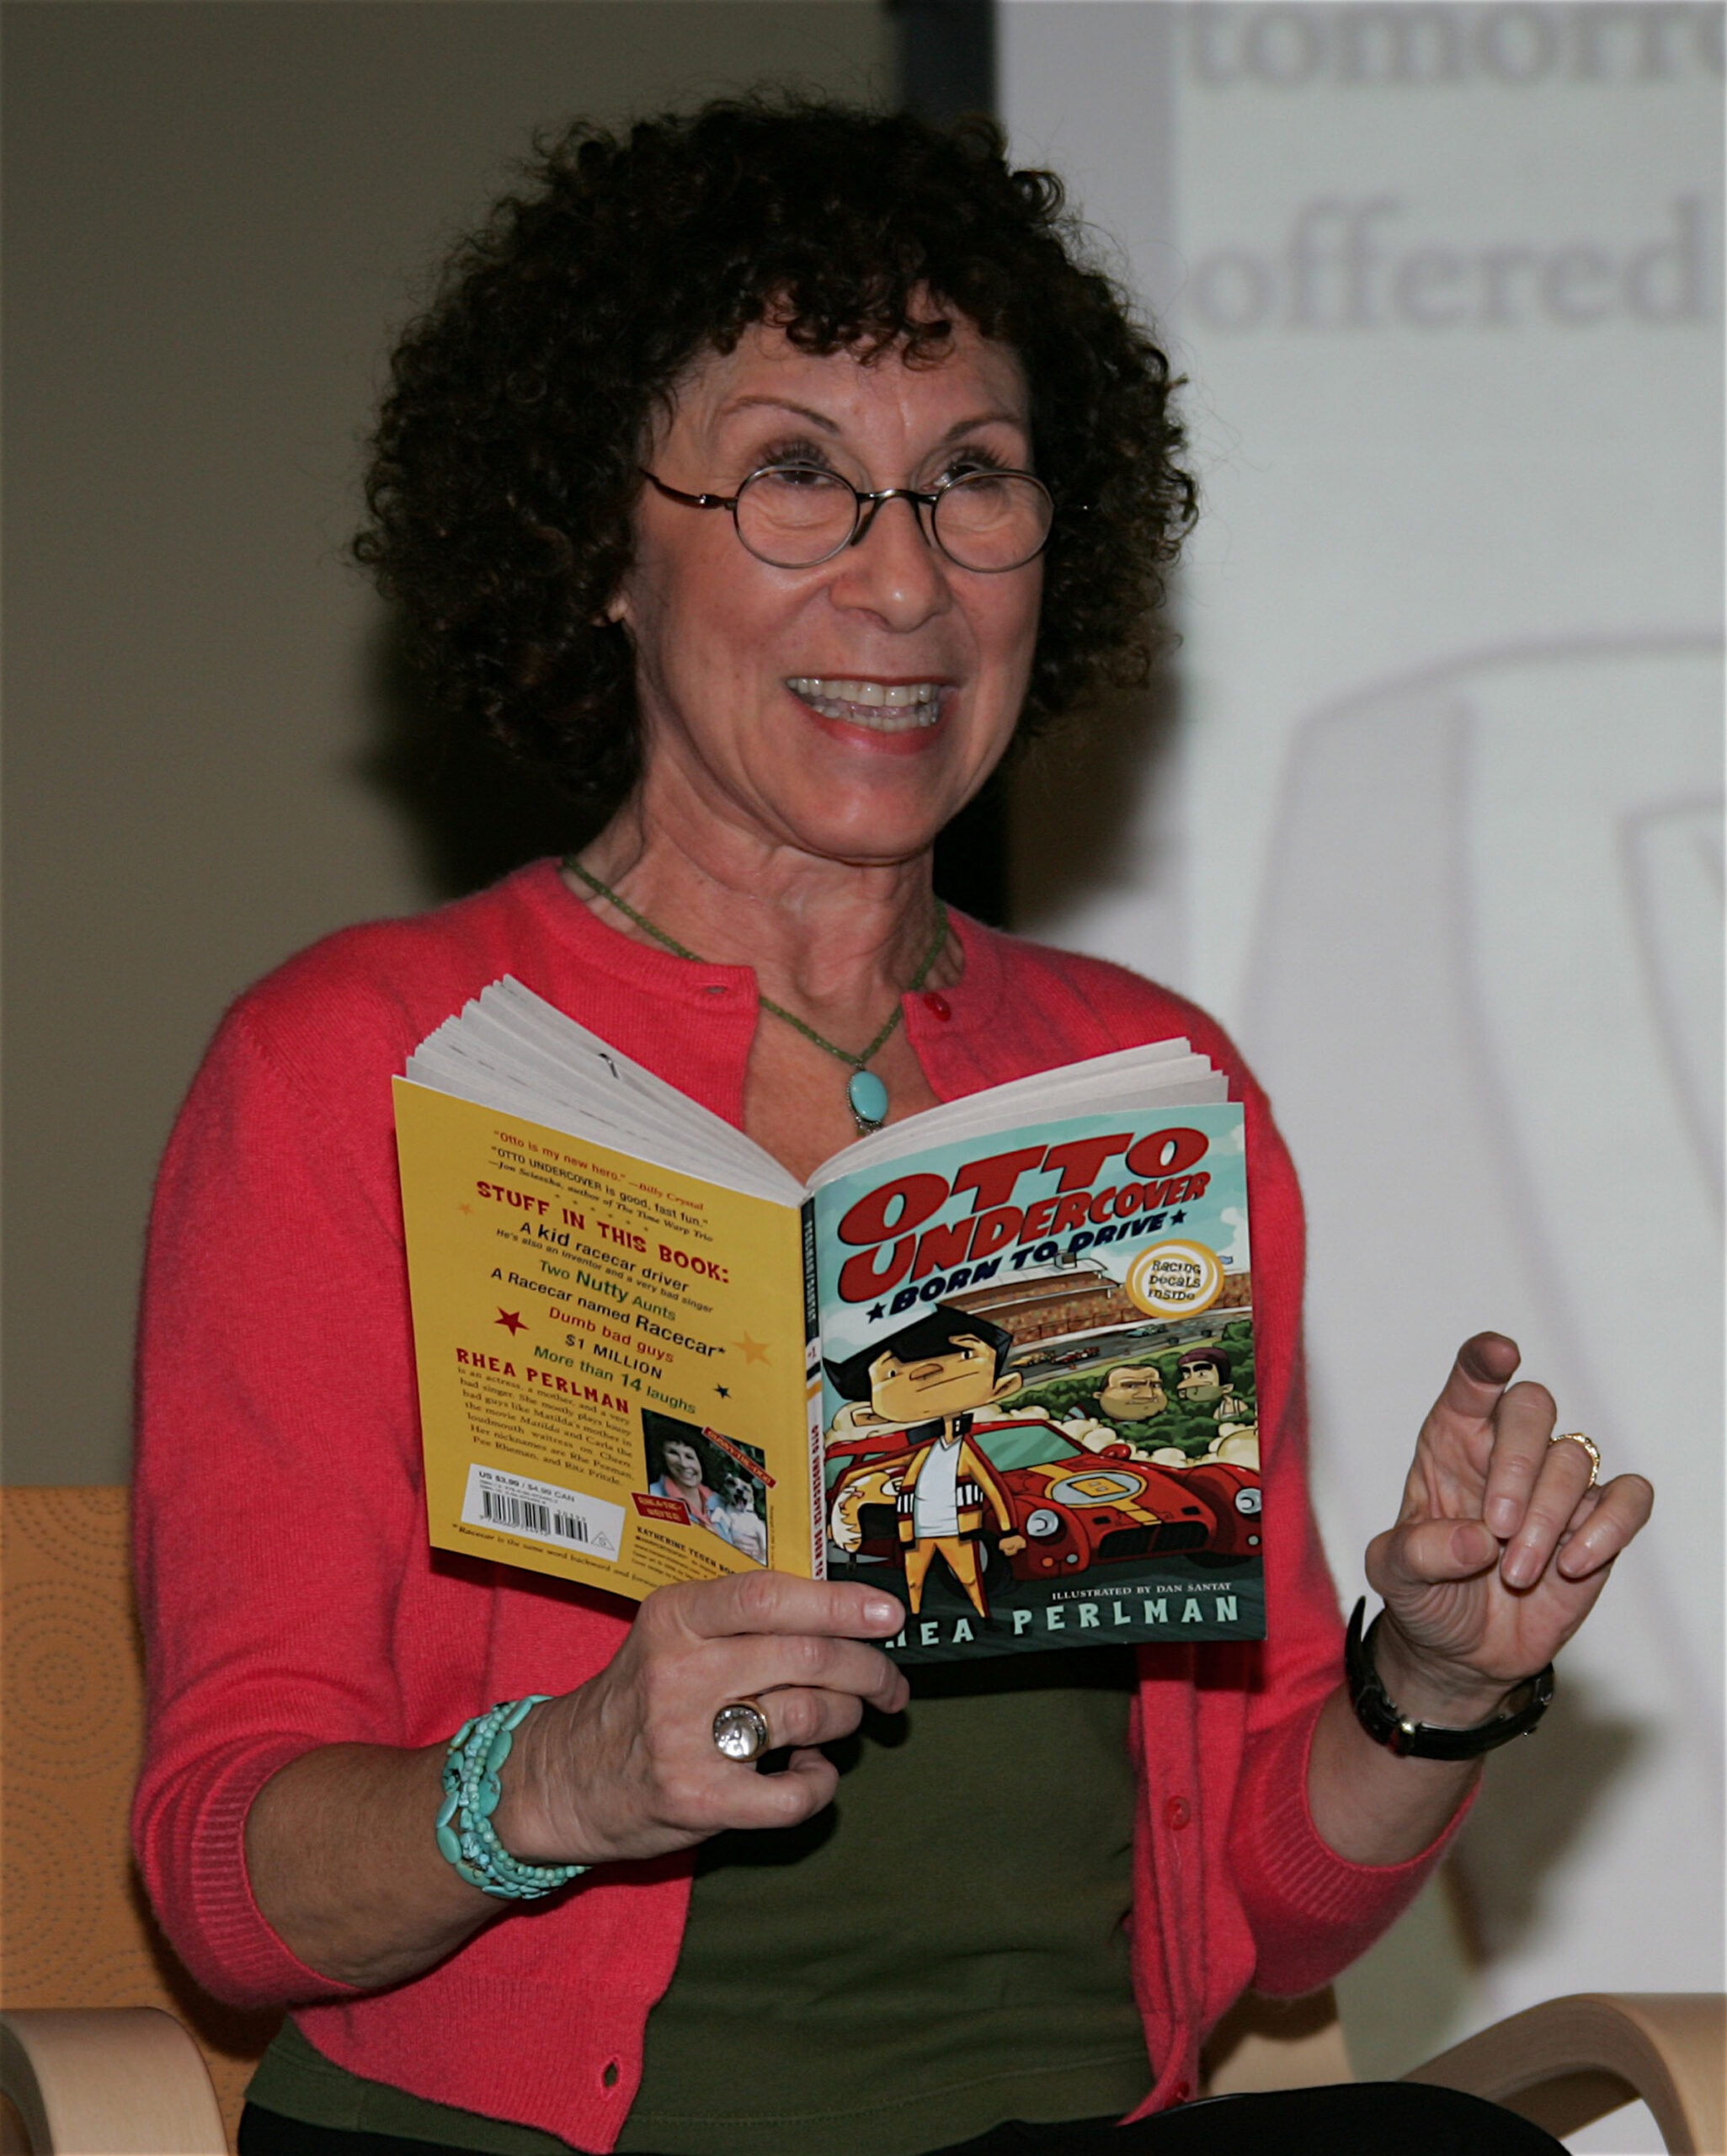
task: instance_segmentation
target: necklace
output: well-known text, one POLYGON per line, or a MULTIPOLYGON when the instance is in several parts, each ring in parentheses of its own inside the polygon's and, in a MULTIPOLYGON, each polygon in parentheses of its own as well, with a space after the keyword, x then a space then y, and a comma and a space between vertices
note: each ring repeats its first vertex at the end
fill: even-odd
MULTIPOLYGON (((901 1001, 866 1048, 856 1053, 829 1041, 796 1014, 757 990, 760 1006, 797 1030, 815 1045, 852 1070, 845 1091, 848 1105, 861 1136, 881 1128, 888 1114, 889 1099, 885 1082, 866 1067, 901 1023, 904 1006, 901 1001)), ((653 924, 570 856, 563 864, 585 884, 650 937, 678 957, 698 963, 708 963, 653 924)), ((949 926, 946 908, 936 899, 936 932, 906 993, 913 995, 922 989, 947 942, 949 926)))

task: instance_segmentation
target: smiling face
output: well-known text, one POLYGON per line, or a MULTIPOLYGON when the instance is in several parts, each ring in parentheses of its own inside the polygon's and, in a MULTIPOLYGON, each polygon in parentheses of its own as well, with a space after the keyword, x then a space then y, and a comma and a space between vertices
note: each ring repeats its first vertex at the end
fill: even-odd
MULTIPOLYGON (((934 549, 907 502, 882 504, 861 541, 811 569, 774 568, 745 550, 727 512, 680 505, 645 486, 637 510, 637 553, 611 608, 633 638, 645 743, 644 786, 686 815, 702 811, 768 844, 861 865, 912 859, 980 787, 1009 742, 1024 697, 1036 638, 1042 574, 1037 561, 999 574, 962 570, 934 549)), ((1027 392, 1017 358, 957 317, 943 357, 909 366, 898 348, 871 357, 801 353, 777 328, 754 327, 729 355, 710 355, 688 372, 643 461, 664 483, 686 492, 729 494, 763 465, 792 463, 834 471, 861 490, 934 487, 944 478, 980 467, 1031 469, 1027 392)))
POLYGON ((940 1417, 951 1417, 989 1406, 1018 1387, 1017 1376, 996 1377, 996 1351, 977 1335, 957 1334, 948 1350, 940 1354, 901 1359, 888 1351, 870 1364, 872 1408, 885 1422, 913 1423, 940 1417))
POLYGON ((699 1455, 693 1446, 681 1441, 666 1440, 661 1449, 664 1477, 667 1481, 691 1489, 698 1486, 701 1479, 701 1467, 699 1455))

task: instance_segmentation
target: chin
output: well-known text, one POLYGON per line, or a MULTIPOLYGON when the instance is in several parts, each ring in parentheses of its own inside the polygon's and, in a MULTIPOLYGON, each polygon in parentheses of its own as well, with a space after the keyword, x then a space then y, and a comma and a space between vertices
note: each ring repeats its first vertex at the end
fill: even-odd
POLYGON ((872 812, 869 804, 853 814, 813 814, 786 819, 799 850, 816 857, 864 868, 883 867, 915 860, 929 851, 953 810, 932 822, 926 803, 915 815, 892 815, 872 812))
POLYGON ((891 766, 809 769, 794 790, 781 787, 777 808, 785 829, 802 850, 818 857, 873 867, 914 859, 928 851, 944 827, 982 787, 992 766, 962 776, 944 759, 914 764, 895 758, 891 766))

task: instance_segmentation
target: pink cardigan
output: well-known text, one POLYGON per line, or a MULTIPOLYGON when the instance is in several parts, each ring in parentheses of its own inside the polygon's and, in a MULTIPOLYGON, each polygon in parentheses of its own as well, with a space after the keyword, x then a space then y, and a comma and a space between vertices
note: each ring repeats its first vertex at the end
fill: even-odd
MULTIPOLYGON (((645 2021, 675 1966, 689 1893, 689 1858, 605 1868, 566 1894, 501 1918, 444 1963, 385 1993, 366 1996, 303 1967, 260 1917, 243 1868, 243 1822, 264 1781, 305 1749, 341 1740, 424 1747, 494 1700, 575 1687, 606 1662, 630 1620, 631 1604, 490 1564, 428 1552, 388 1086, 417 1041, 506 970, 734 1123, 758 1008, 752 971, 674 959, 605 928, 542 862, 437 914, 344 931, 298 957, 240 999, 221 1025, 169 1145, 156 1196, 143 1311, 136 1496, 136 1578, 148 1649, 151 1732, 133 1825, 148 1891, 186 1965, 214 1993, 244 2004, 289 2001, 317 2047, 351 2070, 440 2101, 536 2125, 590 2151, 610 2150, 638 2086, 645 2021)), ((1228 1070, 1247 1108, 1266 1494, 1269 1644, 1143 1650, 1134 1737, 1140 1785, 1133 1960, 1159 2108, 1193 2093, 1201 2038, 1246 1986, 1293 1994, 1327 1982, 1405 1905, 1439 1851, 1383 1870, 1344 1862, 1319 1838, 1306 1808, 1306 1759, 1318 1708, 1340 1675, 1341 1625, 1305 1491, 1306 1436, 1298 1343, 1303 1227, 1295 1177, 1262 1094, 1219 1029, 1192 1006, 1116 967, 1024 943, 959 920, 966 971, 945 1000, 907 999, 907 1033, 942 1098, 1122 1046, 1184 1033, 1228 1070)))

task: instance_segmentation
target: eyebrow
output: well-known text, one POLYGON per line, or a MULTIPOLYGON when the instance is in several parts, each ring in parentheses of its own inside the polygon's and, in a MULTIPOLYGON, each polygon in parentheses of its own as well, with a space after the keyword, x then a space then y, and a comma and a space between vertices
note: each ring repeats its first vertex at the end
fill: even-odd
MULTIPOLYGON (((757 409, 768 409, 793 414, 808 420, 836 439, 845 431, 841 424, 823 412, 786 399, 759 394, 742 394, 723 407, 717 416, 722 421, 738 413, 757 409)), ((1029 435, 1029 422, 1016 413, 997 408, 970 415, 952 425, 934 446, 941 447, 979 427, 991 424, 1008 424, 1029 435)))

